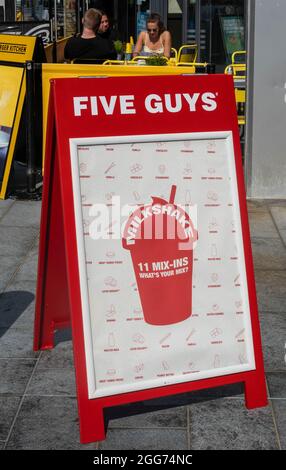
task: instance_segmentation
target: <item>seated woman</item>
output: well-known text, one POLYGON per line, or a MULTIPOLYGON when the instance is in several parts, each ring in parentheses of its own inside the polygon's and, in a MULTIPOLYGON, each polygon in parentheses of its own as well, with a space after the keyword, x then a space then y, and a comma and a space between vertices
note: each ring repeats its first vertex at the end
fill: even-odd
POLYGON ((73 37, 69 39, 65 47, 64 54, 65 58, 70 60, 77 59, 83 63, 87 58, 87 62, 93 60, 96 62, 101 63, 108 59, 116 59, 116 52, 112 41, 101 37, 97 34, 101 21, 102 16, 100 11, 92 8, 91 8, 85 12, 82 22, 83 22, 83 29, 82 34, 73 37))
POLYGON ((103 38, 108 39, 112 41, 121 40, 119 32, 111 26, 109 18, 105 12, 101 10, 102 16, 102 17, 100 25, 98 30, 98 34, 103 38))
POLYGON ((166 30, 161 19, 160 15, 156 13, 151 13, 146 22, 147 31, 142 31, 139 35, 138 39, 133 52, 133 57, 140 55, 162 55, 170 59, 171 45, 171 37, 170 32, 166 30))

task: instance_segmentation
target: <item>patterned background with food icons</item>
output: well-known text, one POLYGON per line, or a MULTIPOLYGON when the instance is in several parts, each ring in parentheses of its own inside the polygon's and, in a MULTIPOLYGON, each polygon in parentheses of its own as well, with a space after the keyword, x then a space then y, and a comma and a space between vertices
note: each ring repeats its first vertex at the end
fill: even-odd
POLYGON ((97 396, 102 396, 226 374, 232 372, 253 369, 253 351, 241 229, 237 196, 233 189, 236 183, 233 162, 226 139, 211 139, 199 140, 177 140, 165 142, 150 142, 79 146, 78 151, 80 190, 92 337, 97 396), (198 231, 198 241, 194 247, 193 284, 193 305, 191 317, 182 322, 164 326, 147 325, 144 319, 130 254, 122 248, 121 239, 115 236, 120 232, 122 224, 136 207, 151 203, 152 195, 168 200, 171 187, 177 185, 176 203, 189 210, 192 220, 198 231), (107 220, 105 230, 111 239, 93 239, 90 235, 99 214, 92 208, 95 203, 103 203, 109 212, 113 211, 113 196, 120 196, 121 206, 130 205, 129 212, 122 215, 115 210, 114 220, 107 220))

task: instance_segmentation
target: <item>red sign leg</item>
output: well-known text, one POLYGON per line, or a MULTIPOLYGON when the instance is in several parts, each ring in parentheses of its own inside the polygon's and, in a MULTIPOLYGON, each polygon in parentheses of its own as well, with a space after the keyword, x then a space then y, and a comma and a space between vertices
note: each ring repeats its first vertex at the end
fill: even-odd
POLYGON ((51 349, 54 345, 54 336, 55 330, 68 327, 70 323, 70 310, 68 294, 68 288, 66 267, 67 265, 64 236, 62 201, 60 195, 60 187, 58 163, 58 159, 56 157, 53 167, 53 171, 45 173, 41 228, 37 285, 34 342, 34 350, 45 349, 51 349))
POLYGON ((105 440, 106 436, 104 421, 104 417, 102 405, 101 405, 99 400, 91 400, 85 399, 81 400, 79 396, 78 404, 79 408, 80 432, 80 439, 82 444, 85 444, 105 440))
POLYGON ((268 402, 267 397, 267 392, 265 380, 264 373, 260 373, 259 371, 252 372, 254 373, 249 373, 245 382, 245 404, 248 409, 253 409, 255 408, 267 406, 268 402))

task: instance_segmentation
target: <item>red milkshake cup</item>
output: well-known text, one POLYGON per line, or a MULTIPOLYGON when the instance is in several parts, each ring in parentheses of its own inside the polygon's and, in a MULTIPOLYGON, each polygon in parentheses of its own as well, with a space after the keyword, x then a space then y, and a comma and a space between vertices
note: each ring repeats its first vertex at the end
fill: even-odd
POLYGON ((188 214, 181 207, 174 204, 176 186, 172 186, 170 202, 160 198, 152 197, 152 203, 137 208, 128 220, 124 232, 122 242, 124 248, 129 250, 131 255, 145 321, 152 325, 167 325, 180 322, 190 317, 192 313, 192 283, 193 261, 193 244, 197 239, 197 233, 188 214))

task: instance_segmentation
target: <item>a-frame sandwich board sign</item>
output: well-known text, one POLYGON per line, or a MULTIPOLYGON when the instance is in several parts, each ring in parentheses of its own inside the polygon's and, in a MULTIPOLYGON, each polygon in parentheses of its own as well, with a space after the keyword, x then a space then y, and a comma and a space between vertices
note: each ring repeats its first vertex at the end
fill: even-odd
POLYGON ((0 34, 0 74, 1 78, 0 83, 0 200, 6 197, 13 164, 13 158, 16 156, 18 139, 22 137, 19 131, 24 107, 26 92, 26 61, 35 60, 42 63, 44 56, 44 52, 43 45, 39 37, 31 36, 22 36, 7 34, 0 34))
POLYGON ((244 382, 247 408, 265 406, 267 402, 260 333, 241 156, 232 78, 224 75, 195 76, 57 79, 53 81, 50 101, 40 242, 34 349, 52 348, 54 331, 71 323, 74 353, 81 439, 83 443, 105 439, 103 410, 107 407, 239 382, 244 382))

